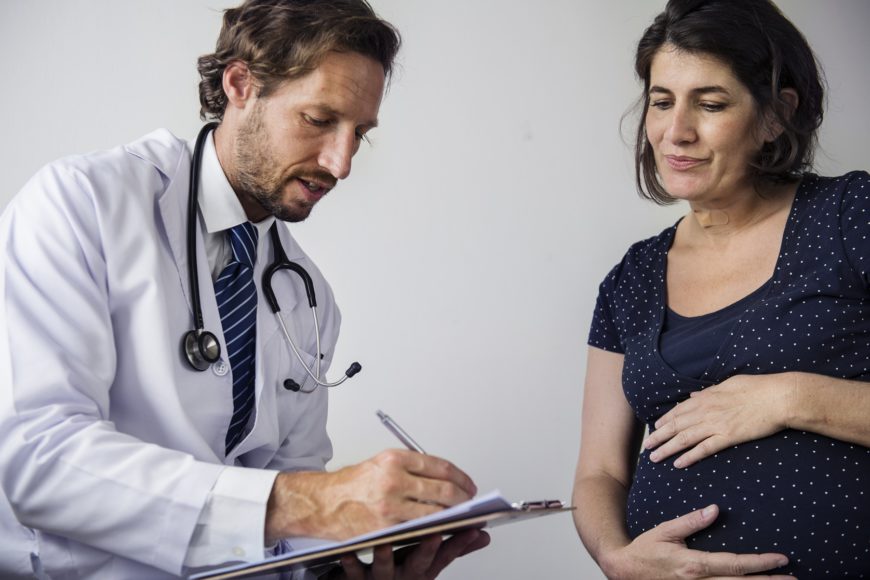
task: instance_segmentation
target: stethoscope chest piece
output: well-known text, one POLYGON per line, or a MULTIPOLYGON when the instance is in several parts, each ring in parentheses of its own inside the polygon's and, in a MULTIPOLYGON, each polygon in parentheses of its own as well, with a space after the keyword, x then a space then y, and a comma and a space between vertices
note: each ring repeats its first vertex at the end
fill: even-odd
POLYGON ((184 335, 182 347, 185 355, 187 359, 193 368, 199 371, 204 371, 212 364, 219 360, 221 351, 219 343, 215 335, 210 332, 203 330, 191 330, 184 335))

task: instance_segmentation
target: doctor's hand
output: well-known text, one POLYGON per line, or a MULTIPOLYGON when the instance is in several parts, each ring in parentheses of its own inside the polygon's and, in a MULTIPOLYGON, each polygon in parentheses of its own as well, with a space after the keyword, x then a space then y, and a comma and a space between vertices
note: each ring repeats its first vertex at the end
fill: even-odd
POLYGON ((274 483, 267 507, 265 530, 266 543, 289 536, 302 536, 341 540, 433 513, 470 499, 478 491, 470 477, 451 463, 437 457, 406 450, 392 449, 383 452, 364 462, 332 472, 280 473, 274 483))
POLYGON ((656 430, 645 439, 642 447, 652 450, 650 461, 659 462, 679 452, 687 450, 674 461, 674 466, 678 468, 687 467, 728 447, 741 443, 762 438, 786 428, 790 404, 793 397, 796 373, 782 373, 767 375, 736 375, 717 385, 692 393, 689 399, 678 404, 655 423, 656 430))
MULTIPOLYGON (((765 571, 786 565, 789 561, 785 555, 775 553, 755 554, 739 554, 724 552, 707 552, 689 549, 685 542, 686 538, 712 524, 720 512, 715 504, 662 523, 638 536, 628 545, 602 555, 599 562, 608 578, 617 578, 629 580, 661 580, 677 578, 693 579, 710 578, 722 579, 738 578, 746 575, 765 571)), ((782 575, 752 577, 782 580, 795 580, 792 576, 782 575)))
POLYGON ((429 536, 416 546, 405 548, 394 553, 389 545, 375 548, 372 563, 364 566, 354 555, 344 555, 341 560, 341 568, 329 576, 329 580, 431 580, 438 576, 442 570, 457 558, 487 546, 490 540, 489 535, 481 530, 467 530, 443 541, 440 535, 429 536))

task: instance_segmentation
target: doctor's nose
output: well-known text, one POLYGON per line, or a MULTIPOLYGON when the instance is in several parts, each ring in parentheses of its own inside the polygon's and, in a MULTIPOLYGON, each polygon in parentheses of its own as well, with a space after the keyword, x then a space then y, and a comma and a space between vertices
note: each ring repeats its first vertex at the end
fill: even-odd
POLYGON ((318 164, 327 170, 331 175, 337 179, 344 179, 350 174, 351 168, 352 158, 356 152, 359 144, 354 132, 348 135, 342 133, 332 135, 320 152, 318 159, 318 164))

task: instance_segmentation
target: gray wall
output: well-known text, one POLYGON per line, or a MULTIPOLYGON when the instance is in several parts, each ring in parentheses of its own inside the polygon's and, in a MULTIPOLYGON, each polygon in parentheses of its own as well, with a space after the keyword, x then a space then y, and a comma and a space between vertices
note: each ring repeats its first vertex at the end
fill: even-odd
MULTIPOLYGON (((631 242, 654 234, 673 221, 685 208, 659 208, 639 200, 633 191, 630 152, 618 133, 619 120, 638 94, 630 63, 634 44, 663 1, 634 0, 617 2, 458 0, 371 0, 377 11, 400 27, 405 39, 400 68, 382 108, 373 146, 359 153, 351 176, 294 232, 330 279, 344 312, 344 330, 336 358, 338 367, 359 359, 365 372, 333 393, 329 427, 337 450, 332 468, 352 463, 396 443, 374 418, 377 407, 395 416, 428 451, 450 458, 473 475, 482 491, 497 488, 512 499, 569 498, 577 449, 586 335, 598 283, 631 242)), ((194 59, 213 47, 225 0, 0 0, 3 136, 0 140, 0 204, 4 204, 39 166, 59 156, 118 145, 161 126, 190 139, 199 127, 194 59)), ((807 35, 827 70, 831 97, 818 163, 821 173, 833 174, 856 168, 869 169, 870 5, 866 0, 781 0, 781 7, 807 35)), ((492 548, 456 563, 442 578, 588 578, 601 576, 576 537, 568 515, 496 529, 492 548)))

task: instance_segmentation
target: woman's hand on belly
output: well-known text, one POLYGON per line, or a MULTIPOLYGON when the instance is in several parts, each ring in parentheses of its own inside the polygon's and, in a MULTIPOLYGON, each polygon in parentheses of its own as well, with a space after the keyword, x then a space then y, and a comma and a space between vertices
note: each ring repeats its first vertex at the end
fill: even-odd
MULTIPOLYGON (((661 524, 636 537, 631 543, 606 555, 600 564, 609 579, 639 579, 648 580, 682 578, 690 579, 711 578, 723 579, 740 577, 749 574, 761 572, 786 565, 789 561, 785 555, 773 553, 757 554, 737 554, 725 552, 707 552, 689 549, 684 542, 686 538, 712 524, 718 515, 718 506, 712 505, 702 510, 698 510, 661 524)), ((785 575, 755 576, 780 580, 795 580, 792 576, 785 575)))
POLYGON ((644 449, 656 449, 649 455, 652 461, 659 462, 677 453, 689 449, 674 461, 674 467, 680 468, 689 466, 726 448, 741 443, 762 438, 786 428, 788 419, 790 400, 793 396, 796 373, 780 373, 768 375, 736 375, 719 384, 691 394, 690 398, 678 404, 655 423, 656 430, 647 437, 643 444, 644 449))

